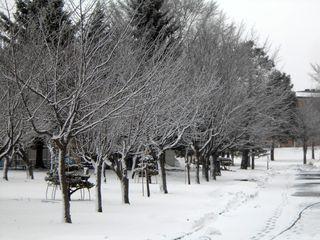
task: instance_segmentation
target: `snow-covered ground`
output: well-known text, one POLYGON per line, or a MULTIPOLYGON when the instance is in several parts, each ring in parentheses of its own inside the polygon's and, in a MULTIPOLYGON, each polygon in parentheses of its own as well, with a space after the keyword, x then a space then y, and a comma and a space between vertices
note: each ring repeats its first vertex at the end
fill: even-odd
MULTIPOLYGON (((71 207, 73 224, 61 224, 61 204, 59 193, 55 201, 45 200, 46 183, 44 180, 45 172, 35 172, 35 180, 26 179, 24 171, 9 171, 9 182, 0 181, 0 239, 7 240, 21 239, 26 240, 50 239, 65 240, 101 240, 106 239, 113 240, 178 239, 191 240, 203 239, 231 240, 236 239, 241 240, 288 239, 299 240, 320 239, 320 205, 314 204, 320 201, 320 176, 316 175, 320 170, 316 161, 313 165, 302 166, 302 154, 300 149, 288 148, 282 148, 275 151, 276 161, 270 163, 270 167, 267 171, 267 157, 256 160, 256 170, 239 170, 239 161, 231 171, 224 171, 217 181, 206 182, 202 181, 201 185, 194 184, 186 186, 184 172, 168 171, 168 182, 169 194, 165 195, 160 193, 157 184, 151 184, 151 198, 142 197, 141 183, 130 182, 130 196, 131 204, 126 206, 121 203, 120 186, 115 176, 109 171, 107 183, 103 185, 103 213, 95 213, 95 202, 87 200, 83 201, 79 200, 80 195, 73 196, 71 207)), ((320 157, 320 149, 317 149, 316 158, 320 157)), ((90 192, 94 199, 94 190, 90 192)))

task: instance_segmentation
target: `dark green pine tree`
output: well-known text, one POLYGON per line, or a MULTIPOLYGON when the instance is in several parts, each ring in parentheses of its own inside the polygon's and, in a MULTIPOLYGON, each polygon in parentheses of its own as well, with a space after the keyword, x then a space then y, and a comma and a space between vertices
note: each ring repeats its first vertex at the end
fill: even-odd
POLYGON ((295 130, 298 126, 296 108, 296 101, 297 101, 295 93, 292 89, 293 85, 291 84, 291 80, 290 76, 277 70, 276 70, 270 76, 266 92, 275 96, 282 100, 273 106, 273 114, 272 118, 276 120, 270 123, 273 130, 271 134, 271 140, 272 140, 270 152, 271 154, 270 158, 274 161, 274 151, 275 141, 281 142, 289 140, 294 138, 295 134, 295 130))
POLYGON ((147 47, 154 45, 161 45, 165 44, 168 46, 174 42, 178 38, 174 35, 180 27, 174 16, 165 6, 167 2, 166 0, 127 0, 126 10, 132 26, 133 28, 133 34, 136 40, 143 41, 139 43, 143 44, 147 47))
POLYGON ((295 118, 296 114, 296 107, 297 101, 296 96, 294 91, 292 90, 293 86, 291 82, 291 77, 285 73, 281 72, 277 70, 278 71, 274 71, 270 78, 268 85, 273 91, 277 91, 279 95, 286 96, 282 97, 282 101, 280 104, 283 106, 274 106, 283 108, 284 105, 287 111, 283 112, 287 115, 286 120, 280 126, 277 138, 281 141, 281 140, 285 140, 293 137, 294 133, 293 132, 294 127, 297 123, 295 118))
POLYGON ((0 12, 0 47, 2 47, 2 43, 9 43, 13 32, 12 33, 13 28, 13 24, 11 20, 2 12, 0 12))
POLYGON ((92 43, 96 43, 103 40, 106 40, 106 36, 110 35, 109 34, 110 29, 110 25, 107 20, 104 8, 102 4, 101 4, 99 0, 96 4, 95 8, 89 19, 87 29, 87 38, 90 42, 90 44, 92 43))
POLYGON ((45 15, 45 19, 44 21, 46 28, 47 41, 57 46, 58 44, 64 46, 68 44, 72 38, 74 33, 74 29, 69 18, 69 14, 64 10, 64 0, 50 0, 47 6, 44 10, 45 15))
POLYGON ((21 0, 16 0, 16 12, 14 15, 15 19, 14 23, 4 12, 0 12, 0 29, 1 33, 0 36, 1 40, 5 42, 9 42, 13 38, 17 38, 21 39, 21 37, 26 35, 26 28, 28 21, 29 23, 28 16, 29 18, 28 9, 28 5, 31 1, 21 0))
MULTIPOLYGON (((259 98, 259 95, 264 93, 265 89, 261 88, 261 83, 260 79, 262 72, 269 72, 273 70, 274 64, 273 60, 269 58, 269 57, 263 48, 260 48, 256 46, 255 42, 250 40, 243 43, 244 54, 248 54, 248 59, 251 61, 252 67, 250 74, 246 83, 247 92, 248 98, 254 101, 259 98)), ((251 132, 246 132, 242 138, 245 143, 242 147, 242 154, 241 169, 247 169, 250 163, 249 152, 257 149, 261 147, 256 144, 255 138, 251 132)), ((248 116, 243 123, 243 127, 248 128, 255 123, 256 119, 253 113, 257 111, 256 106, 253 105, 247 108, 247 114, 248 116)))
POLYGON ((30 13, 29 9, 30 1, 22 0, 16 0, 16 11, 14 15, 16 22, 16 23, 19 27, 19 31, 22 31, 18 34, 22 35, 25 34, 25 30, 27 29, 30 16, 29 11, 30 13))
POLYGON ((35 33, 40 33, 39 31, 41 28, 41 33, 45 34, 45 38, 48 44, 51 44, 56 47, 58 46, 65 46, 72 39, 74 32, 74 28, 69 18, 69 14, 64 10, 64 0, 16 0, 16 11, 14 15, 19 35, 21 41, 26 41, 32 39, 31 35, 35 35, 35 33))
POLYGON ((275 67, 274 61, 271 59, 270 58, 264 48, 257 47, 255 42, 251 40, 244 42, 245 47, 249 50, 248 51, 250 58, 255 60, 255 62, 259 69, 264 68, 262 69, 269 70, 270 70, 275 67))

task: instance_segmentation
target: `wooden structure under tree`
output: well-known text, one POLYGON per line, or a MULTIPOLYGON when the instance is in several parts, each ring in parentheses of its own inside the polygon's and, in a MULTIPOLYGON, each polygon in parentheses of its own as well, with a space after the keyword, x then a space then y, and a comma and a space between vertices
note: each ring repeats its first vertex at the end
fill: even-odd
MULTIPOLYGON (((80 190, 81 198, 83 201, 85 197, 85 190, 87 190, 89 195, 89 200, 91 199, 90 190, 94 185, 94 184, 88 181, 91 175, 87 174, 83 174, 84 170, 82 166, 74 164, 75 165, 70 165, 66 166, 66 180, 67 180, 69 200, 71 200, 71 195, 76 192, 80 190)), ((47 181, 46 198, 47 199, 48 199, 48 195, 49 187, 52 187, 51 198, 51 199, 55 200, 56 192, 59 186, 60 189, 60 182, 58 173, 57 169, 52 170, 54 171, 49 171, 46 176, 45 179, 47 181)))

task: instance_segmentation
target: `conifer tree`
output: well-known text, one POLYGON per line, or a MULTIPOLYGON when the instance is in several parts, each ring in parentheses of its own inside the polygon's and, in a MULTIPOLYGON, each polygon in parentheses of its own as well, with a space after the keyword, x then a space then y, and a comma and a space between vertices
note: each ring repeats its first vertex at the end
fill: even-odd
POLYGON ((31 35, 35 35, 35 32, 39 33, 39 29, 43 35, 45 33, 45 39, 49 45, 50 44, 56 47, 59 45, 64 46, 71 40, 74 32, 74 28, 71 23, 68 13, 64 9, 64 0, 17 0, 16 3, 16 11, 14 15, 15 16, 16 24, 20 39, 23 42, 32 39, 31 35))
POLYGON ((152 45, 159 45, 166 44, 167 47, 172 44, 177 37, 175 34, 179 28, 179 24, 175 19, 173 14, 167 9, 167 0, 127 0, 126 10, 132 26, 134 38, 142 44, 149 48, 152 45))
POLYGON ((92 14, 91 17, 88 22, 87 31, 89 41, 94 42, 98 42, 106 37, 109 33, 110 27, 106 17, 104 6, 102 5, 100 1, 98 1, 92 14))
POLYGON ((275 160, 274 157, 274 141, 284 141, 290 139, 288 138, 293 138, 294 134, 294 130, 297 126, 296 111, 296 97, 294 92, 292 89, 293 86, 291 82, 291 77, 285 73, 275 70, 271 75, 268 84, 268 91, 270 91, 270 94, 277 95, 277 97, 282 98, 282 101, 274 106, 274 111, 273 111, 276 115, 273 117, 276 119, 282 119, 282 122, 275 122, 274 130, 271 135, 272 140, 270 152, 271 152, 271 157, 270 155, 271 160, 275 160), (278 111, 280 108, 282 111, 278 111))
MULTIPOLYGON (((263 81, 268 78, 268 76, 272 71, 275 66, 273 60, 269 58, 264 48, 257 47, 254 41, 248 41, 243 43, 243 47, 244 53, 247 58, 248 62, 246 63, 250 68, 249 72, 248 70, 247 80, 245 83, 248 99, 254 102, 261 96, 263 96, 265 90, 264 87, 263 81)), ((247 169, 250 165, 250 160, 249 156, 249 152, 260 146, 256 142, 255 136, 253 136, 253 133, 248 130, 244 134, 241 140, 245 143, 241 146, 242 154, 241 169, 247 169)), ((248 116, 245 120, 244 125, 246 129, 249 129, 249 126, 255 125, 257 123, 257 119, 254 115, 258 110, 256 105, 250 105, 247 110, 247 116, 248 116)))

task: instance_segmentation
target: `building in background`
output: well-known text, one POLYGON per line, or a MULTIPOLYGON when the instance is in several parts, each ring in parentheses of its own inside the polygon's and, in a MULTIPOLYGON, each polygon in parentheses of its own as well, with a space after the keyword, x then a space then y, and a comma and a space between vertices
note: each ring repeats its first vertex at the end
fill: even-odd
POLYGON ((312 89, 306 89, 303 91, 297 91, 296 93, 297 101, 297 105, 298 107, 302 107, 306 105, 304 104, 308 104, 309 101, 309 104, 311 100, 315 98, 320 98, 320 90, 312 89))
MULTIPOLYGON (((306 89, 303 91, 296 91, 297 105, 298 108, 308 107, 308 105, 313 104, 315 104, 315 102, 318 98, 320 101, 320 90, 314 89, 306 89)), ((301 147, 302 145, 301 141, 299 139, 293 138, 292 139, 288 139, 287 141, 279 143, 278 146, 279 147, 301 147)), ((320 145, 320 139, 317 139, 311 144, 320 145)))

